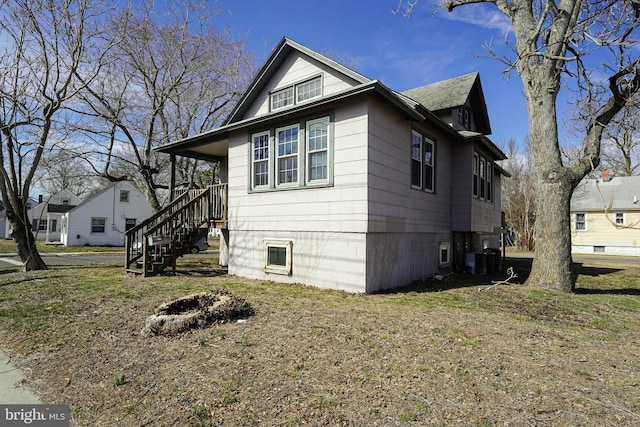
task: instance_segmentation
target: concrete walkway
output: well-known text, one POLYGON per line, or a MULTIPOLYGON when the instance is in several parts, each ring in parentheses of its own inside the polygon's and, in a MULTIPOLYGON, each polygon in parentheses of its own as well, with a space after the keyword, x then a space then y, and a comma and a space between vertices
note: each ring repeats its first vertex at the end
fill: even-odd
POLYGON ((0 349, 0 404, 40 404, 42 403, 38 396, 22 385, 25 378, 22 371, 13 364, 7 354, 0 349))

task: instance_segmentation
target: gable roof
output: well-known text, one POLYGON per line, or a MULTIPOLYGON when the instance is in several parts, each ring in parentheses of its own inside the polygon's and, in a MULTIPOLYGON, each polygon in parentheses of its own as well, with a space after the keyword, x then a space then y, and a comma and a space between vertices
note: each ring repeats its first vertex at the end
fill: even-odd
POLYGON ((69 210, 69 212, 74 211, 80 210, 87 204, 98 198, 103 195, 103 194, 119 188, 122 190, 127 190, 139 191, 136 186, 132 183, 128 181, 121 181, 113 183, 87 198, 80 203, 69 210))
POLYGON ((486 135, 491 134, 490 123, 478 72, 473 73, 411 89, 401 93, 417 101, 432 112, 437 112, 463 106, 469 101, 473 107, 472 111, 474 115, 480 131, 486 135))
POLYGON ((614 210, 621 211, 640 210, 640 176, 622 176, 620 177, 614 177, 607 181, 600 179, 585 179, 577 186, 573 193, 571 201, 571 212, 584 211, 595 211, 614 210))
POLYGON ((284 61, 292 51, 297 51, 316 61, 329 67, 352 80, 356 84, 363 84, 371 82, 372 80, 341 64, 302 45, 286 37, 284 37, 274 49, 258 72, 251 81, 246 90, 230 114, 222 125, 226 125, 240 119, 250 106, 255 97, 280 67, 284 61))
MULTIPOLYGON (((231 132, 284 117, 296 113, 364 94, 373 94, 398 111, 406 115, 410 120, 427 121, 457 139, 468 140, 474 139, 487 146, 500 159, 507 158, 500 149, 483 134, 463 135, 439 117, 429 106, 430 94, 439 87, 443 90, 454 89, 458 94, 455 98, 462 106, 469 97, 480 106, 481 120, 476 119, 476 123, 484 123, 486 131, 490 132, 488 117, 478 73, 474 73, 444 82, 444 85, 433 84, 405 92, 397 92, 387 87, 379 81, 370 79, 351 69, 288 38, 284 37, 274 49, 254 78, 230 114, 220 127, 154 148, 155 151, 185 156, 212 161, 220 160, 228 149, 228 139, 231 132), (295 51, 330 68, 352 82, 353 86, 346 90, 287 108, 252 117, 243 118, 261 92, 287 59, 295 51)), ((447 97, 446 93, 441 97, 447 97)))

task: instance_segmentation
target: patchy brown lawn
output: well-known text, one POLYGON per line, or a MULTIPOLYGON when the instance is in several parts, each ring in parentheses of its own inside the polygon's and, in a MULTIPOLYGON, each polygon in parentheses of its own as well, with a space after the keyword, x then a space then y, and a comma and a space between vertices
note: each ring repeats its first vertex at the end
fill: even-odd
MULTIPOLYGON (((453 281, 427 281, 396 292, 366 296, 229 277, 208 264, 192 260, 181 263, 178 277, 139 278, 125 275, 120 268, 87 267, 26 274, 0 273, 0 345, 24 368, 30 384, 47 403, 70 404, 73 426, 282 426, 313 425, 385 426, 408 425, 521 426, 610 425, 631 426, 640 424, 640 269, 603 266, 582 266, 578 294, 568 295, 513 286, 496 286, 487 290, 490 280, 507 276, 459 276, 453 281), (145 321, 160 304, 196 292, 224 289, 248 302, 256 314, 244 319, 176 335, 147 337, 140 333, 145 321)), ((521 281, 526 274, 528 261, 512 260, 521 281)))

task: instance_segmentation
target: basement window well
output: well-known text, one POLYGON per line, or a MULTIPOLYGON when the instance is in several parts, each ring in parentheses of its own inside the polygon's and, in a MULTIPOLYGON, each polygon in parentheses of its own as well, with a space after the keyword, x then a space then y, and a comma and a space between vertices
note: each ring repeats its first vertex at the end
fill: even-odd
POLYGON ((292 248, 293 244, 292 240, 264 239, 264 271, 268 273, 287 275, 291 275, 292 271, 292 248))

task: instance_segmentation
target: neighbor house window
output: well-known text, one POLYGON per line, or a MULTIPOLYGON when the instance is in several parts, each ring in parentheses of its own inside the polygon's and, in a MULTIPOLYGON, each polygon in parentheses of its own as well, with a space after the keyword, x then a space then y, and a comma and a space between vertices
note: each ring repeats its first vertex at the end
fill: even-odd
POLYGON ((277 110, 310 100, 322 96, 322 77, 319 76, 312 79, 283 88, 273 92, 270 95, 270 103, 271 111, 277 110))
POLYGON ((269 186, 269 132, 262 133, 253 135, 252 140, 252 186, 255 187, 269 186))
POLYGON ((575 230, 580 231, 584 231, 587 229, 586 224, 586 213, 575 213, 575 230))
POLYGON ((57 219, 51 219, 50 224, 49 232, 56 232, 57 230, 57 219))
POLYGON ((129 201, 129 191, 127 190, 120 190, 119 197, 121 203, 128 203, 129 201))
POLYGON ((251 171, 249 183, 249 190, 259 191, 298 188, 303 188, 307 186, 324 186, 333 184, 333 160, 333 130, 330 116, 326 116, 267 130, 252 135, 250 141, 251 171))
POLYGON ((290 240, 264 239, 264 271, 270 273, 289 275, 292 273, 292 250, 293 242, 290 240))
POLYGON ((435 143, 430 139, 424 136, 416 130, 412 130, 411 137, 411 184, 412 188, 424 190, 429 192, 433 192, 435 188, 435 155, 434 151, 435 143))
POLYGON ((46 219, 41 219, 39 222, 38 227, 38 231, 46 231, 47 229, 47 224, 48 224, 46 219))
POLYGON ((451 247, 450 242, 441 242, 440 245, 439 251, 440 257, 439 261, 440 265, 450 264, 451 260, 451 247))
POLYGON ((280 185, 298 182, 298 125, 276 130, 277 150, 277 184, 280 185))
POLYGON ((618 212, 616 213, 615 214, 615 224, 618 225, 624 225, 625 223, 625 217, 624 213, 618 212))
POLYGON ((94 233, 105 233, 106 218, 102 217, 98 218, 91 218, 91 232, 94 233))
POLYGON ((314 182, 326 181, 328 178, 328 155, 329 133, 329 118, 323 118, 321 119, 307 122, 306 130, 307 146, 308 182, 314 182))

